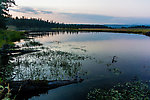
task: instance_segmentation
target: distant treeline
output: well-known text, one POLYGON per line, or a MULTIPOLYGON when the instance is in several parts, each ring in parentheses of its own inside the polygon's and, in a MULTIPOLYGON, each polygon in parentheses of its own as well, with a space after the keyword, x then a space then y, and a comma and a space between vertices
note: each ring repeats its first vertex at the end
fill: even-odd
POLYGON ((98 25, 82 24, 66 24, 53 21, 46 20, 46 21, 39 18, 27 18, 23 17, 21 18, 15 17, 17 18, 8 18, 7 25, 12 26, 14 26, 19 29, 25 29, 40 28, 65 28, 70 29, 68 28, 72 29, 87 28, 108 28, 108 26, 102 25, 98 25))
POLYGON ((150 26, 143 25, 139 25, 137 26, 132 26, 127 28, 150 28, 150 26))

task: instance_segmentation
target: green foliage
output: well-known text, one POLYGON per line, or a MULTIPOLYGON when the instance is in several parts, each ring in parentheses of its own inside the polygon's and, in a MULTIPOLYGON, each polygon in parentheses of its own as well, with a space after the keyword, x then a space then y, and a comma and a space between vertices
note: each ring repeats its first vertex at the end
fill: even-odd
POLYGON ((90 100, 149 100, 150 98, 150 91, 147 84, 141 82, 141 81, 138 81, 134 82, 128 82, 122 85, 120 84, 116 85, 118 86, 113 86, 115 87, 108 90, 96 89, 94 91, 90 91, 88 94, 88 97, 86 97, 90 100))
POLYGON ((0 99, 5 100, 11 100, 10 98, 11 94, 10 91, 11 91, 8 83, 8 86, 4 86, 0 85, 0 93, 1 97, 3 94, 4 96, 5 97, 1 98, 0 99), (5 92, 4 94, 5 90, 9 91, 6 93, 5 92))
POLYGON ((8 44, 13 45, 13 42, 18 41, 22 38, 24 38, 24 33, 22 32, 12 31, 4 30, 0 30, 0 49, 4 44, 8 44))
POLYGON ((0 76, 0 83, 3 82, 2 78, 0 76))

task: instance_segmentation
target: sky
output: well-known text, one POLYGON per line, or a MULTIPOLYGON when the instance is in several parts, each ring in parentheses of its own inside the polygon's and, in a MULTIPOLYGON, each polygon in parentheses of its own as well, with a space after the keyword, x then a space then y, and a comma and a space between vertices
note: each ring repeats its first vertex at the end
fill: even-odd
POLYGON ((15 0, 18 6, 11 8, 10 7, 10 12, 14 17, 17 16, 35 17, 42 18, 45 20, 53 20, 58 22, 71 23, 79 23, 98 24, 150 24, 150 8, 149 3, 150 5, 150 0, 15 0))

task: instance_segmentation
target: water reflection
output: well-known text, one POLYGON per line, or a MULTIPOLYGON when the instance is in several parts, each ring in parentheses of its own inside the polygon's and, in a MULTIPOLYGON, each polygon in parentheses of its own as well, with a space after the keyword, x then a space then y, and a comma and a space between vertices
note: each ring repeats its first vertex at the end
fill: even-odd
POLYGON ((53 36, 63 34, 61 35, 66 34, 71 34, 69 35, 74 34, 78 34, 80 32, 76 31, 55 31, 53 32, 31 32, 27 34, 28 36, 33 38, 36 37, 40 37, 41 38, 45 36, 53 36))
MULTIPOLYGON (((150 71, 148 67, 150 64, 149 60, 150 58, 150 43, 150 38, 143 35, 114 33, 106 33, 102 32, 98 33, 75 33, 71 34, 66 32, 48 32, 43 34, 39 33, 32 33, 33 37, 34 37, 35 41, 39 41, 44 44, 44 47, 40 47, 42 51, 38 52, 24 55, 16 57, 12 62, 14 62, 15 68, 13 69, 15 80, 26 80, 30 79, 35 80, 42 80, 44 79, 49 80, 78 79, 88 77, 83 83, 76 85, 63 87, 58 89, 49 91, 49 95, 40 96, 38 99, 43 100, 55 99, 56 100, 70 100, 70 98, 73 100, 85 100, 86 96, 90 89, 97 88, 112 87, 110 86, 114 85, 119 82, 124 82, 129 81, 134 78, 145 80, 150 80, 150 71), (64 92, 64 89, 66 95, 61 96, 64 92), (40 34, 39 36, 36 34, 40 34)), ((38 98, 32 99, 35 100, 38 98)))
POLYGON ((149 60, 150 58, 150 43, 149 45, 150 40, 149 37, 147 37, 143 35, 132 34, 116 33, 110 33, 98 32, 96 33, 81 33, 69 35, 63 33, 59 33, 59 35, 48 35, 50 36, 38 37, 34 39, 41 42, 46 46, 49 47, 53 50, 60 50, 66 52, 74 52, 77 54, 82 54, 90 56, 91 58, 81 61, 82 65, 82 67, 81 65, 82 70, 87 71, 87 75, 88 79, 83 82, 82 84, 78 85, 68 86, 49 91, 49 95, 42 95, 39 97, 32 98, 31 100, 41 99, 49 100, 47 99, 62 100, 75 100, 85 100, 86 96, 89 91, 90 90, 94 88, 103 88, 110 87, 118 83, 130 81, 134 78, 139 79, 146 80, 150 80, 150 70, 146 67, 143 66, 149 66, 150 64, 149 60), (54 41, 61 41, 58 43, 52 41, 54 41), (64 93, 66 94, 68 95, 64 95, 64 93))
POLYGON ((49 49, 43 49, 42 51, 30 54, 20 56, 15 58, 14 62, 16 66, 14 70, 14 71, 16 74, 14 81, 15 80, 52 80, 64 80, 81 79, 83 75, 84 76, 86 72, 83 71, 81 66, 82 66, 81 62, 79 61, 86 59, 86 57, 81 55, 78 55, 66 52, 60 51, 53 51, 49 49))

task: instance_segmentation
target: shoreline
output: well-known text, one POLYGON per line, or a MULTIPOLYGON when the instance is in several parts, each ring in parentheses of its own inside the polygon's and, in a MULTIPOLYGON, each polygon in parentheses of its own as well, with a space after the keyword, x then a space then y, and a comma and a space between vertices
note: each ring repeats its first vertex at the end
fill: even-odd
POLYGON ((133 29, 128 29, 130 28, 126 29, 116 29, 104 28, 100 29, 94 28, 96 29, 92 28, 84 28, 80 29, 54 29, 52 30, 59 31, 79 31, 92 32, 107 32, 120 33, 129 33, 138 34, 142 34, 148 36, 150 36, 150 29, 135 29, 137 28, 133 29))

